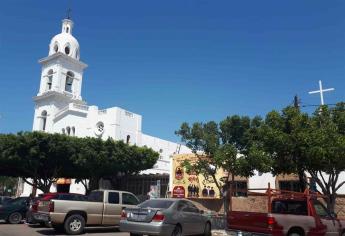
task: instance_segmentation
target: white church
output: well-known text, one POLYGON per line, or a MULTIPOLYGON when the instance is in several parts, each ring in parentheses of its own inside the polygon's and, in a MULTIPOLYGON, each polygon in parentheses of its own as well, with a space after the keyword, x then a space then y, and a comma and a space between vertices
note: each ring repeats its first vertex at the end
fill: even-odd
MULTIPOLYGON (((173 154, 178 153, 190 153, 191 151, 185 146, 142 133, 142 116, 118 107, 113 107, 105 109, 100 109, 94 105, 89 105, 83 100, 81 95, 84 69, 88 68, 86 64, 80 60, 80 49, 78 41, 72 34, 74 25, 72 19, 63 19, 62 24, 61 33, 57 34, 50 40, 48 56, 38 61, 42 67, 40 83, 38 94, 33 98, 35 103, 35 109, 33 123, 33 131, 42 131, 50 133, 58 133, 80 137, 96 137, 104 139, 112 138, 115 140, 122 140, 127 143, 140 146, 147 146, 160 153, 160 158, 152 169, 143 171, 142 174, 164 174, 169 175, 171 162, 170 159, 173 154)), ((72 180, 69 191, 77 193, 84 193, 85 189, 81 184, 77 184, 72 180)), ((29 195, 33 189, 25 183, 23 195, 29 195)), ((50 191, 56 191, 54 185, 50 191)))

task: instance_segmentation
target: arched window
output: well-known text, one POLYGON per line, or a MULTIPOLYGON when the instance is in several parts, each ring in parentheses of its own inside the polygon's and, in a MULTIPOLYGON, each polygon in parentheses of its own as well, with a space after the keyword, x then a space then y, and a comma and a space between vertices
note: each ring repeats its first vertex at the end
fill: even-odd
POLYGON ((65 130, 66 129, 62 128, 62 134, 65 134, 65 130))
POLYGON ((55 53, 58 52, 59 48, 58 44, 59 43, 55 42, 54 49, 55 53))
POLYGON ((70 135, 70 131, 71 131, 70 127, 68 127, 66 128, 67 134, 68 135, 70 135))
POLYGON ((69 27, 66 27, 66 33, 69 33, 69 27))
POLYGON ((126 143, 129 144, 130 140, 130 135, 127 135, 126 139, 126 143))
POLYGON ((43 112, 42 110, 41 117, 41 130, 44 131, 46 130, 47 113, 48 112, 44 110, 43 112))
POLYGON ((74 76, 74 74, 70 71, 68 71, 66 75, 65 91, 70 92, 72 92, 72 87, 74 76))
POLYGON ((53 71, 51 68, 48 72, 47 77, 47 90, 51 90, 52 86, 53 72, 53 71))
POLYGON ((75 136, 75 127, 72 127, 72 135, 75 136))

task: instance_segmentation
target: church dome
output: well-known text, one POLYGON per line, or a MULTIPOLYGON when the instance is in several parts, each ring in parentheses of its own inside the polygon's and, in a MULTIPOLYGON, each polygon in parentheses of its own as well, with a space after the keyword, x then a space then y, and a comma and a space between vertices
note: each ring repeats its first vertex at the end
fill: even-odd
POLYGON ((75 37, 72 35, 73 23, 74 22, 69 19, 64 19, 62 22, 62 32, 59 34, 53 37, 50 43, 49 48, 49 56, 59 52, 67 55, 75 59, 79 60, 80 57, 79 44, 75 37))

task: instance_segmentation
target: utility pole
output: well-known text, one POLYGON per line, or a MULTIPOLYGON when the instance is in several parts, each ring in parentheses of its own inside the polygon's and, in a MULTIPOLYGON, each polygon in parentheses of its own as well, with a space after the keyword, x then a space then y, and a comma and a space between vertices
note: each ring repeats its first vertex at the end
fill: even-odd
POLYGON ((296 96, 295 94, 294 99, 294 107, 299 109, 300 107, 300 101, 297 94, 296 96))
MULTIPOLYGON (((304 174, 304 170, 300 168, 299 169, 297 174, 298 174, 300 189, 301 193, 302 192, 305 190, 306 186, 306 182, 304 174)), ((299 111, 300 111, 300 98, 299 100, 297 93, 294 97, 294 101, 293 103, 295 108, 299 111)), ((297 162, 299 161, 297 161, 299 157, 295 154, 294 158, 297 162)))

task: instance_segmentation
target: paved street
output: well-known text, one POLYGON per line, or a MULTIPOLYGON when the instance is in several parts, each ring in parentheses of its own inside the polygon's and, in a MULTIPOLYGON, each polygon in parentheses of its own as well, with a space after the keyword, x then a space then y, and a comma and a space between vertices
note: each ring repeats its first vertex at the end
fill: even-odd
MULTIPOLYGON (((47 235, 51 236, 56 235, 62 236, 66 234, 64 234, 55 232, 53 229, 36 226, 31 226, 24 224, 13 225, 0 222, 0 235, 3 236, 19 236, 23 235, 28 236, 38 236, 47 235)), ((102 236, 130 236, 128 235, 130 234, 126 233, 119 232, 117 228, 113 227, 108 227, 110 228, 89 228, 87 229, 85 234, 83 235, 102 236)))
MULTIPOLYGON (((13 225, 4 223, 0 221, 0 236, 36 236, 40 236, 44 235, 51 236, 57 235, 59 236, 63 236, 67 234, 64 234, 55 232, 54 229, 37 226, 31 226, 24 224, 13 225)), ((95 228, 87 228, 87 229, 84 235, 97 236, 129 236, 129 233, 119 232, 117 228, 115 227, 102 228, 98 228, 94 227, 95 228)), ((227 234, 222 230, 216 230, 212 232, 212 236, 232 236, 232 234, 227 234)))

